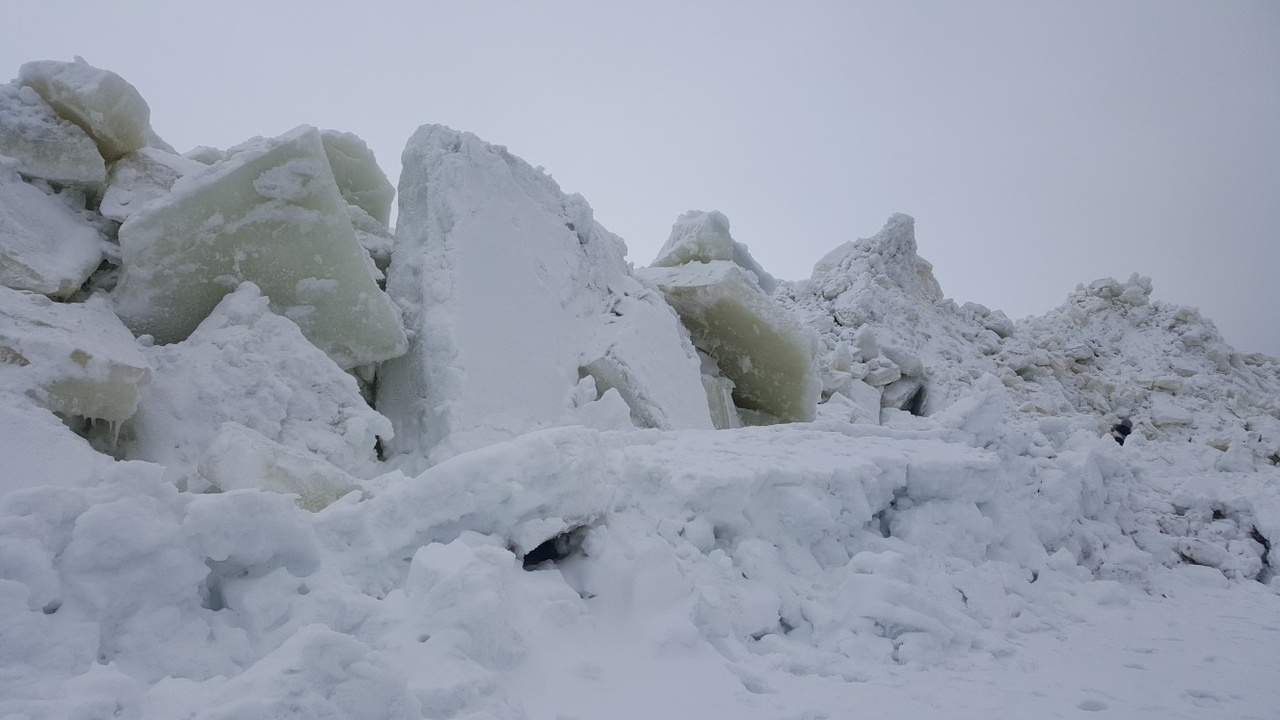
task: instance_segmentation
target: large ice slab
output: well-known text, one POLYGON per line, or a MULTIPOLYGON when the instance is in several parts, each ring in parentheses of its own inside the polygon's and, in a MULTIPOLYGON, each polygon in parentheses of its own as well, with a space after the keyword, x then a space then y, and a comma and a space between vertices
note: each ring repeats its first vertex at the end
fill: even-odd
POLYGON ((2 84, 0 88, 0 154, 17 159, 17 171, 26 177, 45 180, 56 185, 68 185, 97 190, 103 185, 106 175, 105 163, 95 143, 80 127, 61 117, 31 88, 14 84, 2 84))
POLYGON ((150 380, 150 366, 131 335, 98 296, 82 304, 57 304, 46 297, 0 287, 0 377, 8 390, 21 391, 47 409, 66 417, 97 419, 119 424, 133 416, 139 405, 142 389, 150 380))
POLYGON ((186 341, 145 350, 154 369, 151 389, 143 398, 130 432, 123 439, 126 456, 165 464, 174 478, 190 476, 226 422, 235 422, 302 453, 312 455, 356 476, 368 475, 376 463, 375 444, 379 436, 390 437, 391 423, 365 404, 354 378, 337 367, 327 356, 307 341, 293 322, 270 311, 267 298, 248 282, 220 302, 213 312, 186 341))
POLYGON ((639 423, 663 428, 712 427, 697 359, 669 306, 629 275, 622 241, 599 225, 581 196, 563 194, 553 180, 503 149, 446 127, 427 125, 415 132, 404 153, 396 247, 387 289, 406 309, 406 321, 416 338, 405 357, 385 363, 379 377, 378 407, 397 425, 392 451, 424 454, 439 446, 436 458, 510 438, 530 430, 573 421, 567 414, 580 379, 595 372, 598 391, 617 388, 639 423))
POLYGON ((63 117, 80 126, 95 140, 104 159, 110 162, 131 151, 147 146, 153 134, 149 125, 150 113, 149 106, 135 88, 116 73, 94 67, 79 58, 74 62, 40 61, 24 63, 19 70, 19 82, 34 89, 63 117))
POLYGON ((652 263, 651 267, 673 267, 693 262, 730 261, 751 272, 765 292, 772 293, 778 282, 762 268, 749 253, 747 246, 732 239, 728 217, 717 211, 690 211, 681 215, 674 224, 668 239, 652 263))
POLYGON ((203 163, 157 149, 147 147, 128 153, 113 163, 109 171, 107 185, 98 210, 105 217, 122 222, 144 205, 152 200, 166 195, 178 179, 206 167, 203 163))
POLYGON ((403 354, 407 342, 400 322, 400 311, 376 285, 368 256, 356 240, 344 203, 331 171, 317 129, 305 125, 274 139, 260 140, 221 163, 178 180, 167 195, 136 211, 121 227, 122 277, 115 294, 118 313, 134 331, 153 335, 161 343, 185 339, 223 297, 243 281, 254 281, 271 300, 272 309, 294 320, 306 336, 345 369, 403 354))
POLYGON ((102 238, 96 229, 74 213, 65 202, 20 179, 13 161, 0 157, 0 285, 61 298, 67 297, 78 290, 103 259, 102 238))
POLYGON ((650 268, 639 271, 641 277, 661 288, 688 328, 697 347, 715 359, 720 371, 735 383, 734 400, 739 407, 766 413, 784 421, 813 421, 822 386, 818 370, 819 343, 816 334, 760 290, 753 274, 733 262, 719 260, 707 263, 695 262, 672 268, 650 268))

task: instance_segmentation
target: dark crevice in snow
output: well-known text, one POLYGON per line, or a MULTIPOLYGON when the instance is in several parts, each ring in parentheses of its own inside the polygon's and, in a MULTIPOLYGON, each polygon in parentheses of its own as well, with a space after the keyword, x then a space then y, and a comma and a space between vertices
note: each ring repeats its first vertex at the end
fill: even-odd
POLYGON ((545 541, 524 555, 522 565, 525 570, 534 570, 549 562, 554 564, 567 558, 580 550, 589 526, 578 526, 557 535, 545 541))

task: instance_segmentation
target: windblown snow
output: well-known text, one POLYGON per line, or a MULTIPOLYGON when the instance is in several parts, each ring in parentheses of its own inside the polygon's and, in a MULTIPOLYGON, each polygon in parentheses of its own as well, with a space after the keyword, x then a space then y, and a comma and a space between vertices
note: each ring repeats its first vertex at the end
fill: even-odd
POLYGON ((1081 284, 1057 310, 1015 322, 999 311, 947 299, 919 251, 912 217, 894 214, 877 234, 836 247, 799 282, 770 277, 714 210, 682 214, 653 266, 637 269, 584 201, 502 147, 441 125, 422 125, 404 149, 397 228, 387 226, 396 192, 359 136, 307 126, 233 147, 176 151, 151 130, 149 105, 123 77, 80 61, 28 63, 0 92, 0 718, 624 718, 1065 717, 1107 711, 1120 718, 1274 717, 1280 698, 1273 676, 1280 650, 1280 360, 1233 350, 1199 311, 1154 300, 1148 277, 1081 284), (1124 419, 1133 429, 1122 444, 1109 433, 1124 419))

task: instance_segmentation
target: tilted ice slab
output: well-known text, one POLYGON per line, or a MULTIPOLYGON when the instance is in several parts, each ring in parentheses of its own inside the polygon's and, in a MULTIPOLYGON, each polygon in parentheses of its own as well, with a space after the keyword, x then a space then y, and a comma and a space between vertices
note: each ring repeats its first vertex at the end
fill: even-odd
POLYGON ((103 185, 106 175, 105 164, 95 142, 78 126, 56 114, 52 107, 31 88, 14 84, 2 84, 0 88, 0 153, 18 160, 17 171, 26 177, 45 180, 56 185, 68 185, 97 190, 103 185))
POLYGON ((34 89, 63 117, 80 126, 95 140, 104 160, 110 162, 131 151, 147 146, 153 135, 149 122, 150 110, 146 102, 134 87, 114 72, 97 68, 78 58, 75 62, 41 61, 24 63, 19 70, 19 82, 34 89))
POLYGON ((49 410, 69 418, 99 419, 118 424, 133 416, 139 405, 142 390, 150 380, 149 364, 129 332, 112 313, 102 298, 94 297, 84 304, 58 304, 43 296, 0 288, 0 372, 8 389, 23 392, 49 410))
POLYGON ((378 406, 397 426, 392 452, 424 454, 440 445, 436 458, 507 439, 540 427, 576 422, 568 413, 578 382, 591 375, 599 393, 614 388, 629 405, 636 424, 662 428, 711 427, 698 361, 667 304, 628 274, 622 241, 602 228, 581 196, 563 194, 553 180, 501 148, 442 126, 420 127, 404 150, 395 259, 389 271, 388 292, 403 306, 414 341, 405 357, 383 364, 379 379, 378 406))
POLYGON ((150 391, 143 398, 138 412, 122 440, 126 457, 165 464, 172 479, 186 478, 191 483, 195 469, 227 421, 238 423, 294 450, 314 456, 358 477, 374 472, 376 438, 392 434, 389 422, 365 404, 355 380, 304 338, 295 323, 270 311, 267 298, 248 282, 220 302, 211 315, 183 342, 145 350, 154 369, 150 391))
POLYGON ((0 285, 64 299, 78 290, 103 259, 103 239, 97 230, 75 214, 67 203, 20 179, 11 161, 0 156, 0 285))
POLYGON ((753 274, 733 262, 720 260, 707 263, 695 262, 672 268, 650 268, 639 271, 640 277, 660 287, 691 333, 695 346, 715 359, 721 372, 735 383, 734 400, 739 407, 762 412, 783 421, 809 421, 814 419, 821 392, 821 379, 818 372, 819 342, 815 334, 760 289, 753 274))
POLYGON ((650 267, 673 267, 694 262, 730 261, 751 272, 756 278, 762 290, 772 294, 778 282, 762 268, 749 254, 747 246, 733 240, 730 234, 729 220, 720 212, 689 211, 681 215, 674 224, 668 239, 650 267))
POLYGON ((117 311, 134 332, 151 334, 161 343, 177 342, 188 336, 222 298, 242 281, 254 281, 271 300, 272 308, 296 322, 307 337, 344 369, 401 355, 407 345, 397 308, 375 283, 371 261, 357 241, 316 128, 302 126, 278 138, 260 141, 225 161, 176 181, 169 194, 136 211, 120 229, 123 274, 115 295, 117 311))

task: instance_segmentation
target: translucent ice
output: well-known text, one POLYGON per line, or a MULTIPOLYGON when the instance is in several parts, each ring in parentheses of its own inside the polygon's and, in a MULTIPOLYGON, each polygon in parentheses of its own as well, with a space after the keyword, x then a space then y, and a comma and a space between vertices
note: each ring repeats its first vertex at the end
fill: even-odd
POLYGON ((369 258, 358 243, 316 129, 304 125, 276 139, 258 141, 221 163, 178 180, 167 195, 136 211, 119 229, 123 274, 116 292, 117 310, 135 332, 152 334, 161 343, 181 341, 205 318, 222 297, 243 281, 253 281, 271 300, 272 309, 294 320, 306 336, 344 369, 403 354, 406 344, 399 310, 377 286, 369 258))
POLYGON ((20 389, 47 409, 65 416, 104 420, 117 424, 133 416, 139 405, 142 389, 150 380, 150 367, 128 330, 118 321, 99 297, 82 304, 57 304, 43 296, 0 288, 0 373, 9 389, 20 389))
POLYGON ((131 151, 147 146, 152 133, 149 125, 150 109, 136 89, 116 73, 96 68, 77 58, 77 62, 45 61, 30 62, 22 65, 19 72, 19 82, 34 89, 63 117, 80 126, 95 140, 104 159, 110 162, 131 151))
POLYGON ((766 413, 784 421, 808 421, 813 419, 822 387, 817 365, 818 337, 760 290, 753 275, 735 263, 719 260, 708 263, 696 262, 672 268, 649 268, 641 271, 641 276, 661 288, 688 328, 697 347, 715 359, 721 372, 735 383, 734 399, 739 407, 766 413))

